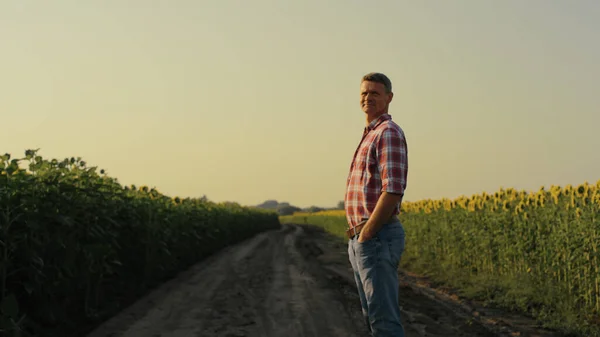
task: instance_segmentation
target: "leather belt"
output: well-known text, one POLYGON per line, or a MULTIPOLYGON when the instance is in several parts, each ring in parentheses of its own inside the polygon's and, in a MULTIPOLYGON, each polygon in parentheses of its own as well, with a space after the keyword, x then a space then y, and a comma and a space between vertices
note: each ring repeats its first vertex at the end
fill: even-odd
MULTIPOLYGON (((349 239, 352 239, 355 235, 358 236, 365 225, 367 221, 368 220, 364 220, 359 223, 359 224, 352 228, 346 230, 346 233, 349 239)), ((384 222, 384 225, 392 222, 399 219, 396 215, 393 215, 384 222)))

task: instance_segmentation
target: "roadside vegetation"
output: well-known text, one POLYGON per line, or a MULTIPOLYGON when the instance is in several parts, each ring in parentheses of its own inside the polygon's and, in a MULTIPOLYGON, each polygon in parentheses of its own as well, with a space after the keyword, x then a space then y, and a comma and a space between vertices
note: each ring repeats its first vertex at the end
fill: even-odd
MULTIPOLYGON (((519 191, 512 188, 455 199, 427 200, 403 203, 401 218, 407 233, 407 246, 401 267, 459 290, 461 296, 482 301, 486 304, 526 313, 538 319, 544 326, 585 337, 600 336, 600 180, 595 184, 583 183, 578 186, 551 186, 548 190, 542 187, 537 191, 519 191)), ((344 232, 347 227, 344 211, 327 211, 314 213, 298 213, 279 217, 282 223, 307 223, 320 226, 330 232, 344 237, 344 232)))
POLYGON ((202 198, 187 198, 169 197, 148 186, 123 186, 114 178, 95 167, 89 167, 79 158, 71 158, 47 160, 38 155, 37 150, 27 150, 23 158, 13 158, 9 153, 0 157, 0 336, 81 336, 92 327, 116 313, 151 289, 202 259, 226 246, 243 240, 260 232, 280 226, 276 213, 242 206, 234 203, 214 203, 202 198))

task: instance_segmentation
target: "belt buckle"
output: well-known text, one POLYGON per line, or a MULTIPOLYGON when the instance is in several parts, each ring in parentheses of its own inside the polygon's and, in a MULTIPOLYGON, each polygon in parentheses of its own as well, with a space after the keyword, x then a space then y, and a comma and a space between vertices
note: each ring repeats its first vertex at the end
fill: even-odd
POLYGON ((368 220, 368 218, 363 218, 362 222, 361 220, 356 226, 355 225, 352 229, 353 234, 352 239, 356 237, 358 235, 357 232, 357 227, 365 224, 368 220))

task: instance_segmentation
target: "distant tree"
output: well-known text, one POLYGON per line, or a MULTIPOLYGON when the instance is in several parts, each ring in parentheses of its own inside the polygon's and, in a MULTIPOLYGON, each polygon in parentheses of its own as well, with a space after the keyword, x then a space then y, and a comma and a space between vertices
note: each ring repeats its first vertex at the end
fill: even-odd
POLYGON ((224 206, 233 207, 238 208, 236 207, 241 207, 241 205, 237 202, 226 201, 222 203, 224 206))
POLYGON ((279 204, 276 200, 266 200, 266 201, 262 203, 257 206, 259 208, 269 209, 271 210, 278 209, 276 208, 280 205, 279 204))
POLYGON ((317 206, 312 206, 308 208, 307 211, 312 213, 322 211, 325 209, 317 206))
POLYGON ((344 210, 345 208, 345 206, 344 201, 339 201, 337 205, 336 209, 340 210, 344 210))
POLYGON ((297 207, 289 205, 284 205, 277 208, 277 211, 279 215, 291 215, 295 212, 300 211, 301 209, 297 207))

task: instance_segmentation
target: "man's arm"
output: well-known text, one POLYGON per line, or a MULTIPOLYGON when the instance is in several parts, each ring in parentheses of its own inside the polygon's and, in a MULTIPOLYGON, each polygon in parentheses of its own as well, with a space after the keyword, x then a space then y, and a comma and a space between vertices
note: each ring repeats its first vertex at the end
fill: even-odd
POLYGON ((382 183, 382 190, 373 213, 363 228, 358 240, 360 242, 366 241, 372 238, 381 228, 385 222, 392 214, 395 207, 402 199, 406 185, 406 180, 408 164, 406 142, 402 134, 396 130, 390 128, 383 131, 381 136, 377 145, 377 155, 379 162, 379 170, 382 183))
POLYGON ((379 198, 373 213, 361 231, 357 242, 362 242, 370 240, 381 228, 385 222, 391 215, 395 207, 401 200, 403 194, 389 193, 384 191, 379 198))

